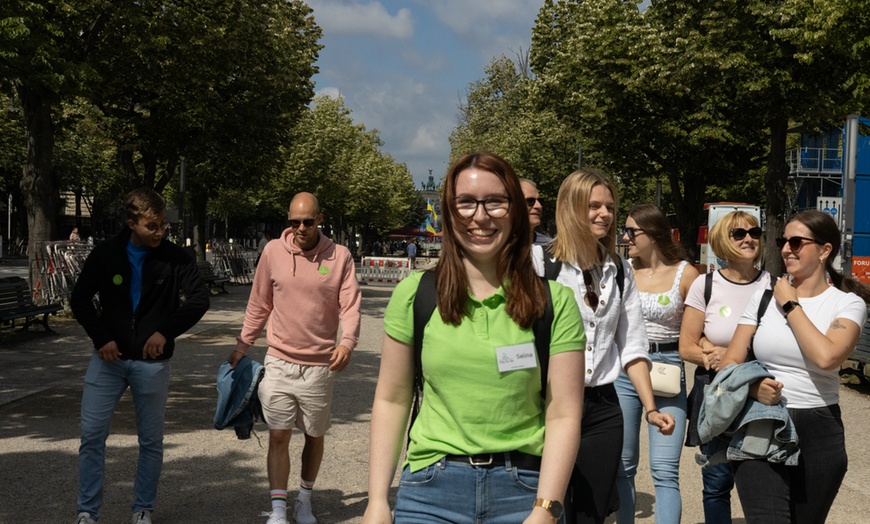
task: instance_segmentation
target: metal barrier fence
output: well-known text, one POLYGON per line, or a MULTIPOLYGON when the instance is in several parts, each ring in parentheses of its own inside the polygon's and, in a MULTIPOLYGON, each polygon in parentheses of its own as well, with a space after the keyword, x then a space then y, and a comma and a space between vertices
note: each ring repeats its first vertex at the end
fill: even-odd
POLYGON ((38 302, 49 303, 62 303, 67 305, 73 288, 87 257, 93 248, 92 244, 76 241, 55 241, 51 242, 37 242, 36 247, 36 255, 33 263, 36 267, 37 281, 32 285, 34 297, 38 302))
POLYGON ((362 282, 379 283, 397 283, 408 276, 410 272, 410 260, 406 258, 372 257, 363 257, 360 264, 359 279, 362 282))
POLYGON ((214 270, 217 275, 230 277, 232 283, 241 284, 251 284, 257 256, 257 251, 249 251, 240 245, 236 244, 221 242, 215 242, 210 245, 213 259, 214 270))

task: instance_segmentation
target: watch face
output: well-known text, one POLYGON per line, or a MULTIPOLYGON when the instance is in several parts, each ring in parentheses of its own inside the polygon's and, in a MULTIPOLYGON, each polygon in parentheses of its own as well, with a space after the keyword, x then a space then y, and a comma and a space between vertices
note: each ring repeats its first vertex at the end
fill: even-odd
POLYGON ((562 515, 563 511, 563 505, 557 501, 551 501, 550 505, 549 510, 551 514, 555 519, 559 519, 562 515))

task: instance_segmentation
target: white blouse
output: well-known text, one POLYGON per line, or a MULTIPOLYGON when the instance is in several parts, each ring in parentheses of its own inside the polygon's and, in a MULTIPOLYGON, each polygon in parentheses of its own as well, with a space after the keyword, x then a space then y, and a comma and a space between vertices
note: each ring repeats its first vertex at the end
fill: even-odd
MULTIPOLYGON (((649 363, 649 346, 639 294, 631 267, 620 257, 625 276, 622 298, 616 282, 617 266, 611 256, 606 256, 602 276, 598 285, 599 305, 594 312, 585 302, 586 287, 580 267, 572 263, 563 263, 556 281, 573 290, 575 298, 579 306, 587 339, 585 358, 585 387, 594 387, 613 383, 626 365, 638 359, 644 359, 649 363)), ((532 246, 532 258, 537 275, 544 276, 544 252, 541 246, 532 246)))

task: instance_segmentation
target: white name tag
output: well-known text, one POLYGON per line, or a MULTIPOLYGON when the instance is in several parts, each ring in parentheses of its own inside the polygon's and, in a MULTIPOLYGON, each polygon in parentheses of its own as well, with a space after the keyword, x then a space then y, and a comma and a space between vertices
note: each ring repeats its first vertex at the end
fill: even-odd
POLYGON ((533 343, 527 343, 523 344, 496 348, 497 359, 499 372, 503 373, 516 370, 536 368, 537 364, 535 347, 533 343))

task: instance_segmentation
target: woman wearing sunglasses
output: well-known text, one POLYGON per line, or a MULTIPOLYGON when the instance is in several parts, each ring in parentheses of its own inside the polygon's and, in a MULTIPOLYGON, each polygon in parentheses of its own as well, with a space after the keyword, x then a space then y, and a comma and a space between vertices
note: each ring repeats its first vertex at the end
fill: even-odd
MULTIPOLYGON (((755 216, 742 211, 734 211, 720 218, 709 231, 708 240, 715 256, 723 262, 723 269, 696 279, 693 283, 686 298, 679 340, 681 358, 696 365, 693 388, 688 399, 688 426, 686 446, 701 446, 701 452, 707 454, 707 445, 701 445, 697 425, 704 387, 710 383, 716 371, 720 369, 722 359, 748 301, 756 291, 770 287, 770 274, 757 267, 762 259, 761 243, 762 231, 755 216)), ((702 496, 706 524, 731 524, 731 491, 734 485, 732 463, 705 466, 702 470, 703 489, 702 496)))
POLYGON ((651 386, 649 348, 640 301, 633 274, 625 261, 616 254, 616 191, 610 179, 600 171, 584 168, 571 174, 563 181, 558 194, 556 208, 557 235, 546 254, 539 245, 533 248, 533 261, 539 276, 545 273, 544 255, 560 263, 556 280, 571 289, 580 308, 587 338, 584 369, 585 385, 581 439, 573 482, 573 513, 566 522, 603 522, 606 516, 615 510, 615 485, 622 450, 623 418, 614 384, 621 371, 625 370, 646 412, 646 420, 667 436, 674 431, 674 416, 658 410, 651 386))
MULTIPOLYGON (((423 330, 421 360, 423 383, 422 405, 411 428, 406 460, 400 477, 394 522, 485 523, 501 524, 561 522, 561 508, 579 443, 583 385, 583 350, 586 341, 579 312, 570 290, 537 277, 530 262, 530 221, 520 184, 509 163, 490 153, 475 153, 461 158, 449 169, 442 198, 443 222, 443 249, 434 273, 437 308, 423 330), (543 315, 547 303, 545 285, 550 287, 553 310, 545 400, 541 398, 542 378, 534 345, 533 322, 543 315)), ((392 523, 388 499, 408 420, 414 381, 414 302, 424 273, 414 273, 397 286, 384 315, 385 336, 371 422, 369 499, 363 522, 369 524, 392 523)))
MULTIPOLYGON (((683 249, 673 241, 672 231, 667 218, 658 207, 651 204, 642 204, 633 208, 626 217, 624 238, 628 243, 628 250, 637 286, 649 341, 649 355, 652 361, 677 366, 681 369, 680 392, 673 397, 655 396, 655 404, 658 409, 673 416, 676 425, 672 435, 663 435, 658 427, 649 425, 649 464, 655 488, 655 521, 660 524, 676 524, 680 522, 682 503, 679 486, 679 467, 686 422, 686 389, 679 352, 679 337, 685 297, 698 272, 686 259, 683 249)), ((622 468, 617 478, 620 506, 617 518, 618 524, 629 524, 635 521, 635 480, 639 458, 639 436, 642 418, 642 405, 640 397, 626 374, 621 372, 615 384, 625 422, 622 455, 622 468)))
POLYGON ((722 362, 723 367, 747 361, 750 344, 756 358, 775 378, 765 378, 750 386, 749 395, 765 405, 785 405, 798 435, 800 451, 798 466, 792 466, 760 460, 735 461, 735 481, 745 516, 749 523, 775 522, 824 523, 847 469, 843 426, 838 400, 840 366, 854 349, 866 320, 870 289, 834 270, 832 263, 840 248, 841 233, 830 215, 815 210, 798 213, 785 225, 784 238, 776 239, 790 279, 782 278, 775 285, 772 300, 760 320, 756 318, 762 292, 756 292, 748 303, 722 362))

